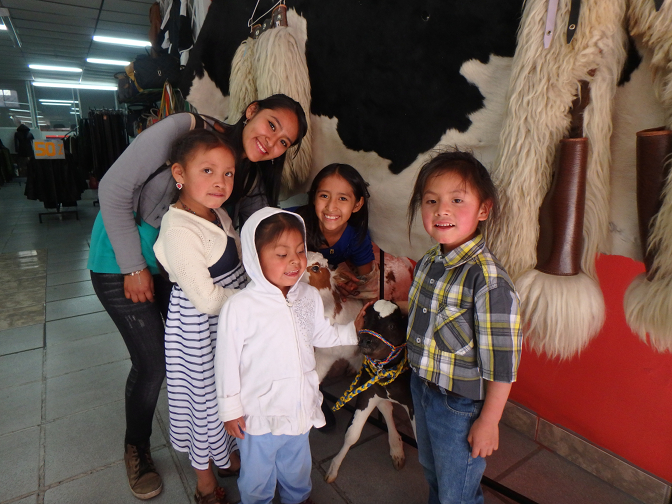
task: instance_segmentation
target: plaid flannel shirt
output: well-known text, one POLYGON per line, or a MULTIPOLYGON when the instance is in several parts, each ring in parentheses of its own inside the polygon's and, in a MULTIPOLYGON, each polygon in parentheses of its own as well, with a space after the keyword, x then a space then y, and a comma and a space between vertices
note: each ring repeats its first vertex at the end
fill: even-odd
POLYGON ((411 366, 422 378, 470 399, 481 400, 485 399, 484 381, 512 382, 516 380, 522 345, 522 335, 518 296, 511 280, 496 258, 486 247, 480 232, 476 237, 444 255, 439 244, 428 251, 417 265, 409 295, 408 358, 411 366))

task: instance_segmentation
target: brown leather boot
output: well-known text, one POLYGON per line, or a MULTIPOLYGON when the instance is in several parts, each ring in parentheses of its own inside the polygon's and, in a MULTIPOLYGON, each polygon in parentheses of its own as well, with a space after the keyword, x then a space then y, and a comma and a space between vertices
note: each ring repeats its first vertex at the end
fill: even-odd
POLYGON ((139 499, 144 500, 157 496, 162 490, 162 480, 155 467, 151 456, 149 444, 136 446, 134 445, 126 444, 124 457, 130 489, 134 496, 139 499))

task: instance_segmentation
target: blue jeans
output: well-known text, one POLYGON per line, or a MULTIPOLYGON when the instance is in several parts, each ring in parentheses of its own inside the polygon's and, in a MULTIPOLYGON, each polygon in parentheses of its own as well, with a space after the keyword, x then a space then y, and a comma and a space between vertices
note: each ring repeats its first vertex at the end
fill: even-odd
POLYGON ((134 303, 124 296, 124 274, 107 274, 91 272, 91 281, 97 296, 117 327, 127 347, 131 360, 131 368, 126 382, 125 395, 126 428, 125 443, 140 446, 148 445, 152 431, 152 420, 160 391, 165 375, 164 322, 167 311, 172 284, 158 275, 154 275, 155 302, 142 302, 134 303))
POLYGON ((245 439, 237 439, 241 460, 241 468, 238 484, 242 504, 270 504, 274 497, 277 483, 282 504, 300 504, 309 497, 312 489, 311 475, 312 463, 308 433, 296 436, 267 434, 259 435, 251 435, 245 432, 245 439))
POLYGON ((483 403, 466 398, 445 394, 429 387, 414 371, 411 378, 411 388, 416 418, 416 430, 419 458, 429 485, 429 504, 482 504, 484 500, 480 485, 480 481, 485 469, 486 463, 483 457, 471 458, 471 448, 467 440, 471 427, 480 414, 483 403))

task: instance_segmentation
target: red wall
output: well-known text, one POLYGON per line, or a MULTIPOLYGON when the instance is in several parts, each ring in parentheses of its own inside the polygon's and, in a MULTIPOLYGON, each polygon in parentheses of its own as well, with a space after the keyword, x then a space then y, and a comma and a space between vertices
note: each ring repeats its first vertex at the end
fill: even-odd
POLYGON ((578 433, 597 445, 613 452, 639 467, 672 482, 672 353, 660 354, 644 343, 626 325, 623 307, 623 297, 626 289, 636 275, 644 271, 642 264, 620 256, 601 256, 596 265, 606 304, 606 321, 602 330, 579 356, 567 361, 550 360, 524 348, 519 371, 519 378, 512 388, 511 398, 535 412, 542 418, 578 433))

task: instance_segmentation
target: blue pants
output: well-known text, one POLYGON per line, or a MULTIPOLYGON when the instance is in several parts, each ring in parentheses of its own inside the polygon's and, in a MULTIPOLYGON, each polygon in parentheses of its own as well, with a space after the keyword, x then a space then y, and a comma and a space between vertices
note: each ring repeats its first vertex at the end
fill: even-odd
POLYGON ((241 470, 238 483, 242 504, 269 504, 273 500, 277 483, 282 504, 298 504, 304 501, 310 496, 312 488, 311 475, 312 463, 308 433, 297 436, 268 434, 260 435, 251 435, 245 432, 245 439, 237 439, 241 460, 241 470))
POLYGON ((482 504, 484 500, 480 485, 480 481, 485 469, 486 463, 483 457, 471 458, 471 448, 467 440, 471 427, 480 414, 483 402, 445 394, 429 387, 414 371, 411 378, 411 388, 416 418, 416 431, 419 459, 430 488, 428 504, 482 504))

